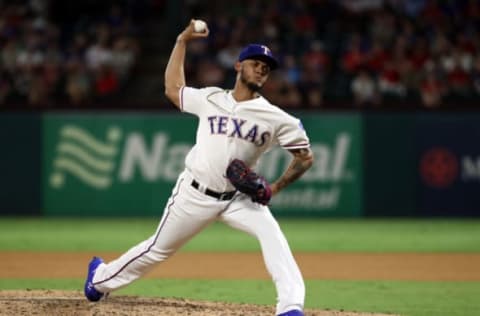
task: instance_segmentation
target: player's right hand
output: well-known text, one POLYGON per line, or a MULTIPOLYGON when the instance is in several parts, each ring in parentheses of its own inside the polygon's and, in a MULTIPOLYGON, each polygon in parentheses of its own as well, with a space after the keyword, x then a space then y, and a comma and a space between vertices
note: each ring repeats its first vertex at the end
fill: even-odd
POLYGON ((177 41, 181 40, 185 41, 189 41, 193 39, 201 38, 205 38, 209 35, 209 31, 208 24, 205 31, 203 32, 195 32, 194 29, 194 19, 191 19, 189 23, 186 28, 182 31, 177 38, 177 41))

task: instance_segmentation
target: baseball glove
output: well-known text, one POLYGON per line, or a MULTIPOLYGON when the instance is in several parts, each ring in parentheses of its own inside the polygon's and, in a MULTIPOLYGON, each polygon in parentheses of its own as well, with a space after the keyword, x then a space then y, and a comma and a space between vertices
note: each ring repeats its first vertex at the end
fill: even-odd
POLYGON ((265 178, 252 171, 242 160, 234 159, 228 166, 226 172, 227 177, 234 187, 239 191, 247 195, 255 202, 265 205, 267 205, 271 198, 272 192, 269 184, 265 178))

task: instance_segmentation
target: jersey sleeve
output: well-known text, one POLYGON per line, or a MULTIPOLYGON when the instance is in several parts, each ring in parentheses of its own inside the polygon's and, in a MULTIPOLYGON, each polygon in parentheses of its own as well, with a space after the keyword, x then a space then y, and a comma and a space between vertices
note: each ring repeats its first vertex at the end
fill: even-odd
POLYGON ((300 120, 294 117, 288 115, 279 126, 277 132, 277 141, 280 146, 288 150, 291 149, 307 148, 310 147, 309 139, 303 126, 300 120))
POLYGON ((206 88, 200 89, 184 86, 183 86, 179 91, 180 108, 182 112, 186 112, 200 116, 205 106, 206 98, 206 88))

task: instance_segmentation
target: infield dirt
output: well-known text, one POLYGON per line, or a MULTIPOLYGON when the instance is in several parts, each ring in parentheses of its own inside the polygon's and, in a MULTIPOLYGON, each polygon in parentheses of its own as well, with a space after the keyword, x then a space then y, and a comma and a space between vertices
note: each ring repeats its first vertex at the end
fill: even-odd
MULTIPOLYGON (((87 302, 80 291, 34 290, 0 291, 0 315, 10 316, 17 315, 76 315, 80 316, 141 315, 190 315, 194 316, 217 315, 229 316, 236 315, 274 315, 274 306, 265 306, 197 301, 178 299, 150 298, 112 295, 106 300, 96 303, 87 302)), ((480 281, 480 254, 420 254, 398 253, 393 254, 300 253, 295 256, 306 279, 390 280, 472 281, 480 281)), ((157 267, 145 278, 238 279, 270 279, 259 253, 179 253, 157 267)), ((107 261, 116 258, 119 253, 102 253, 2 252, 0 263, 0 278, 85 278, 87 264, 93 255, 100 255, 107 261)), ((349 316, 382 315, 363 313, 306 309, 306 315, 325 316, 349 316)))

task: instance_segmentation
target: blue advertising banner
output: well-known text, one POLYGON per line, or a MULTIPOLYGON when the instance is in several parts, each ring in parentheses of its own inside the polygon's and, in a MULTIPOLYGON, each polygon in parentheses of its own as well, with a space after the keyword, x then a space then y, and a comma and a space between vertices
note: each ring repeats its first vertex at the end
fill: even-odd
POLYGON ((418 196, 417 207, 419 215, 446 216, 471 216, 480 214, 480 148, 479 144, 480 136, 480 117, 476 114, 469 115, 465 114, 450 116, 429 114, 418 116, 417 135, 416 141, 418 168, 418 196))

